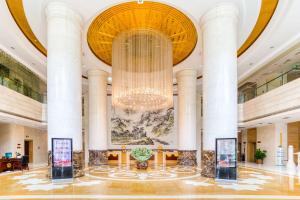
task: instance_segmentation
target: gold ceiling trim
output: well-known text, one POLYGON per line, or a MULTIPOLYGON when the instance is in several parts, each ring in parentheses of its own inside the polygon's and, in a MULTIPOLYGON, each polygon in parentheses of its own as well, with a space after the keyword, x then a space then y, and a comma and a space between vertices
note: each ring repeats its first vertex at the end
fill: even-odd
POLYGON ((259 15, 255 25, 252 31, 246 40, 240 48, 239 48, 237 53, 238 57, 244 53, 258 38, 262 33, 267 26, 271 19, 276 9, 279 0, 262 0, 261 2, 261 6, 259 15))
POLYGON ((111 7, 98 15, 92 22, 87 33, 87 42, 92 52, 102 61, 109 65, 112 63, 112 42, 116 36, 122 32, 133 30, 154 30, 163 33, 171 39, 173 48, 173 64, 175 65, 179 63, 189 56, 195 47, 197 42, 197 31, 192 21, 184 14, 175 8, 165 4, 150 1, 146 1, 142 4, 139 4, 135 1, 124 3, 111 7))
POLYGON ((10 12, 14 20, 27 39, 32 43, 32 45, 36 47, 43 55, 47 56, 47 51, 43 45, 42 45, 33 32, 27 20, 24 9, 22 0, 6 0, 7 5, 10 12))
MULTIPOLYGON (((238 56, 242 55, 258 38, 262 33, 268 24, 272 17, 275 11, 278 4, 279 0, 261 0, 261 7, 259 15, 255 25, 252 31, 246 40, 243 44, 239 49, 237 53, 238 56)), ((24 9, 22 0, 6 0, 7 5, 10 12, 16 23, 20 29, 26 37, 43 55, 47 56, 47 50, 40 42, 34 34, 27 20, 24 9)))

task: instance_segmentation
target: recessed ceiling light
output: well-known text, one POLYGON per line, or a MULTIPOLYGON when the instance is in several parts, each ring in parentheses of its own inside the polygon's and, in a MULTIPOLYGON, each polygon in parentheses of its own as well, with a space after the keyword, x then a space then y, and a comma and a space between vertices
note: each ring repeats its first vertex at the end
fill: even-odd
POLYGON ((248 64, 251 66, 254 64, 252 62, 248 64))
POLYGON ((273 46, 268 47, 271 49, 272 49, 275 47, 273 46))
POLYGON ((291 117, 283 117, 285 118, 281 118, 284 119, 289 119, 291 117))
POLYGON ((32 63, 32 65, 37 65, 34 63, 32 63))
POLYGON ((11 46, 10 48, 14 50, 15 50, 15 47, 11 46))

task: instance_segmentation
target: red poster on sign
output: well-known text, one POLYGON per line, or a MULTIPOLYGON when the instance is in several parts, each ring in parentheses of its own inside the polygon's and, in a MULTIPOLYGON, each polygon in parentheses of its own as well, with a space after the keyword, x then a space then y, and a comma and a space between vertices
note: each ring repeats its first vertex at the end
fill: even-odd
POLYGON ((60 139, 53 139, 53 166, 56 167, 71 167, 72 165, 72 141, 69 139, 64 139, 58 138, 60 139))

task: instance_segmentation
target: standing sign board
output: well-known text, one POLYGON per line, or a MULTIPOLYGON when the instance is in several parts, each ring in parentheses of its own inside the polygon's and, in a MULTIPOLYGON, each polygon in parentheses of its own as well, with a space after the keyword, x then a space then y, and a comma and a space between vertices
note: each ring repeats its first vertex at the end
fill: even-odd
POLYGON ((68 138, 52 138, 52 179, 62 179, 73 178, 72 156, 72 150, 73 152, 72 145, 72 139, 68 138))
POLYGON ((236 138, 217 138, 216 141, 216 179, 229 180, 236 180, 237 178, 237 167, 236 142, 237 144, 236 138))

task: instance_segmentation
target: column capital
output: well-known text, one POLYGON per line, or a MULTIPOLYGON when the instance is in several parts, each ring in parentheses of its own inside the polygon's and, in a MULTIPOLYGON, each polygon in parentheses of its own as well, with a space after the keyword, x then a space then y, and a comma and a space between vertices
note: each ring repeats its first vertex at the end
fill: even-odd
POLYGON ((215 19, 226 18, 231 18, 237 21, 238 20, 239 10, 235 4, 234 3, 226 2, 227 3, 222 3, 213 8, 208 11, 201 17, 200 21, 200 25, 201 29, 205 29, 206 26, 208 22, 211 22, 215 20, 215 19))
POLYGON ((92 69, 88 70, 88 77, 93 76, 103 76, 108 77, 109 73, 100 69, 92 69))
POLYGON ((71 8, 66 3, 59 1, 50 1, 46 6, 45 10, 46 16, 47 21, 52 18, 63 18, 68 19, 75 23, 78 23, 82 28, 82 18, 80 14, 79 14, 71 8))
POLYGON ((177 72, 176 75, 176 79, 178 79, 182 77, 195 77, 196 80, 197 76, 197 70, 195 69, 184 69, 182 70, 177 72))

